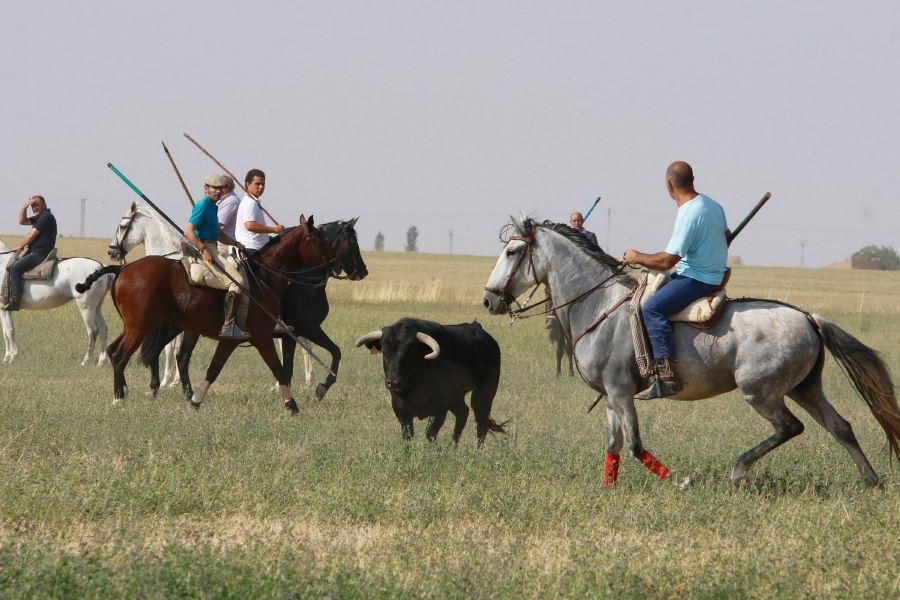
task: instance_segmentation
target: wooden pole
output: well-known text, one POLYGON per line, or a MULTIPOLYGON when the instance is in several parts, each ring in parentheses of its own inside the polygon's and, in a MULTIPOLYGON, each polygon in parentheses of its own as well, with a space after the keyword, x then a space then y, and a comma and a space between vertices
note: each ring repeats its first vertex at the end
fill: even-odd
POLYGON ((183 133, 184 137, 194 144, 199 149, 227 174, 231 177, 234 182, 243 190, 246 195, 255 200, 260 208, 276 226, 281 224, 264 208, 256 197, 249 193, 249 192, 237 177, 236 177, 223 165, 201 145, 187 133, 183 133))
POLYGON ((163 149, 184 191, 185 192, 192 207, 196 204, 195 203, 187 186, 179 170, 176 165, 172 156, 164 142, 162 142, 163 149))

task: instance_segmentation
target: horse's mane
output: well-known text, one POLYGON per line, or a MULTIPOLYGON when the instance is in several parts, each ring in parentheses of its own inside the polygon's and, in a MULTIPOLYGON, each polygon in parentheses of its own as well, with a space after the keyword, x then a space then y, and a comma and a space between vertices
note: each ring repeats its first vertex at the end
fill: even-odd
MULTIPOLYGON (((563 223, 556 223, 546 220, 542 223, 538 223, 529 218, 523 224, 523 229, 527 231, 533 226, 553 231, 567 239, 581 251, 609 268, 613 272, 618 271, 622 265, 620 261, 607 254, 601 247, 591 241, 582 233, 563 223)), ((637 281, 630 275, 624 272, 616 274, 616 280, 627 285, 634 285, 637 281)))

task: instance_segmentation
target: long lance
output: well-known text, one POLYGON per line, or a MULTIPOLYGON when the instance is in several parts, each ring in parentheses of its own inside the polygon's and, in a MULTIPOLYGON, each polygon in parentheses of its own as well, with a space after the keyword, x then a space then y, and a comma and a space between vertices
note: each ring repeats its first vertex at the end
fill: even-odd
POLYGON ((166 146, 164 142, 162 142, 162 146, 167 157, 188 199, 192 207, 193 207, 195 203, 189 190, 173 158, 170 152, 166 146))
POLYGON ((598 196, 590 208, 590 209, 585 213, 584 218, 585 223, 589 217, 598 204, 601 200, 601 196, 598 195, 598 196))
MULTIPOLYGON (((297 337, 288 329, 280 318, 274 315, 242 285, 216 263, 212 261, 211 266, 224 275, 242 291, 262 312, 276 323, 280 323, 289 337, 298 345, 308 352, 315 360, 333 376, 337 376, 325 362, 316 355, 309 344, 297 337)), ((181 229, 138 188, 110 162, 106 165, 147 204, 153 208, 169 224, 180 234, 181 238, 187 241, 181 229)))
POLYGON ((258 198, 251 194, 235 175, 232 173, 199 143, 187 133, 183 133, 183 135, 227 174, 231 177, 234 182, 243 190, 245 194, 254 200, 260 208, 272 221, 276 225, 281 225, 261 204, 258 198))
POLYGON ((727 238, 727 242, 729 246, 735 238, 771 197, 771 193, 767 192, 751 211, 731 233, 727 238))

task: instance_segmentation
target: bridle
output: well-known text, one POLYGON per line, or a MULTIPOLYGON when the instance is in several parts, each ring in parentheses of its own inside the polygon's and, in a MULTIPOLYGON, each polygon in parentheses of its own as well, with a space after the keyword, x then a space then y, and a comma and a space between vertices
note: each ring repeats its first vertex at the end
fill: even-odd
MULTIPOLYGON (((484 291, 494 293, 502 297, 508 308, 508 313, 514 321, 523 312, 527 309, 527 304, 540 284, 536 283, 535 287, 529 295, 524 306, 518 303, 517 299, 510 294, 508 289, 511 282, 524 262, 525 257, 528 256, 529 260, 529 268, 536 281, 536 273, 534 265, 532 248, 534 240, 534 236, 536 225, 532 224, 526 235, 520 236, 510 236, 506 243, 517 240, 524 242, 525 246, 524 250, 520 253, 501 288, 491 288, 485 287, 484 291), (520 307, 515 310, 511 309, 513 301, 520 307)), ((541 305, 545 300, 533 306, 541 305)))
MULTIPOLYGON (((552 304, 552 298, 548 297, 541 301, 529 306, 528 303, 540 284, 536 283, 534 288, 527 296, 524 304, 520 304, 507 289, 524 261, 525 255, 529 255, 529 269, 537 282, 533 258, 533 252, 534 236, 537 225, 532 223, 526 235, 509 237, 508 241, 518 240, 525 243, 525 248, 518 258, 501 288, 484 288, 485 291, 500 295, 508 308, 507 312, 511 319, 510 326, 517 320, 554 313, 559 309, 576 303, 620 275, 628 265, 624 262, 619 263, 616 269, 608 276, 571 299, 560 304, 552 304), (545 303, 550 303, 549 308, 542 312, 528 315, 523 314, 545 303), (511 308, 514 301, 519 307, 515 309, 511 308)), ((596 327, 633 296, 638 286, 635 285, 620 299, 611 307, 589 325, 578 335, 573 338, 572 346, 573 350, 580 339, 596 327)))
POLYGON ((135 208, 121 219, 115 235, 108 247, 108 255, 110 250, 116 251, 120 256, 119 260, 122 264, 126 264, 126 256, 128 251, 124 247, 124 242, 134 222, 135 217, 137 213, 137 209, 135 208))

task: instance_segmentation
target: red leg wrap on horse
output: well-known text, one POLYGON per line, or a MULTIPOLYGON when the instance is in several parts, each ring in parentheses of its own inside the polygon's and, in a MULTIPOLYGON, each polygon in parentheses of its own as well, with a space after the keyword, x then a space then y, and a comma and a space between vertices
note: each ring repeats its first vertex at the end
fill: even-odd
POLYGON ((613 485, 617 482, 618 473, 620 462, 619 454, 608 453, 606 454, 603 478, 604 485, 608 486, 613 485))
POLYGON ((669 468, 667 467, 657 459, 648 451, 644 450, 638 457, 645 467, 661 479, 665 479, 669 476, 670 472, 669 468))

